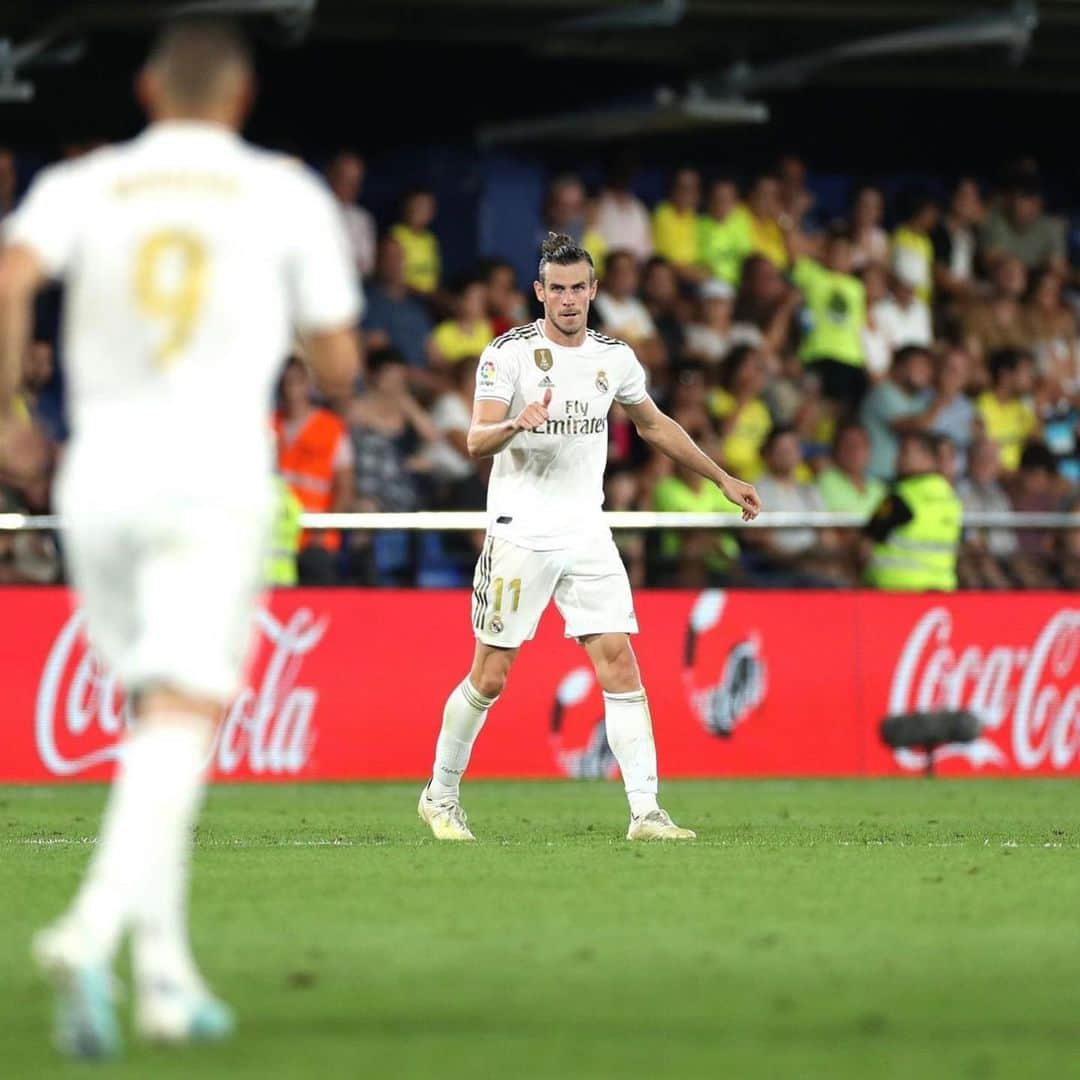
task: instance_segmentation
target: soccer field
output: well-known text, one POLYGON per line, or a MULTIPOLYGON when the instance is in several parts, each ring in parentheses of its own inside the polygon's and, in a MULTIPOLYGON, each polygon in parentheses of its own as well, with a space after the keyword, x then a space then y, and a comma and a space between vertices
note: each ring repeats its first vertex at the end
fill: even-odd
POLYGON ((104 788, 0 788, 4 848, 0 862, 1 1076, 24 1080, 53 1077, 500 1077, 1059 1077, 1080 1075, 1080 785, 1069 782, 723 782, 666 784, 664 802, 678 820, 700 829, 696 845, 659 847, 627 844, 621 793, 615 785, 471 783, 463 791, 480 844, 436 845, 415 820, 416 784, 213 788, 197 842, 193 919, 197 951, 211 982, 239 1013, 239 1036, 224 1046, 169 1052, 131 1046, 123 1063, 95 1069, 59 1063, 48 1044, 48 993, 27 964, 28 937, 65 902, 89 856, 104 788))

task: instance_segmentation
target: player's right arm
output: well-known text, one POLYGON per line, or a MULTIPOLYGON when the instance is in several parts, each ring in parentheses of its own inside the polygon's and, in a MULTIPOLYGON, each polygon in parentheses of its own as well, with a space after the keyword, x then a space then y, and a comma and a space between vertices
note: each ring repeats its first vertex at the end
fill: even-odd
POLYGON ((528 403, 514 418, 509 417, 509 404, 493 399, 479 399, 475 402, 471 424, 467 437, 467 447, 470 455, 477 459, 494 456, 507 446, 519 432, 534 430, 544 425, 549 419, 547 408, 553 394, 549 388, 541 402, 528 403))

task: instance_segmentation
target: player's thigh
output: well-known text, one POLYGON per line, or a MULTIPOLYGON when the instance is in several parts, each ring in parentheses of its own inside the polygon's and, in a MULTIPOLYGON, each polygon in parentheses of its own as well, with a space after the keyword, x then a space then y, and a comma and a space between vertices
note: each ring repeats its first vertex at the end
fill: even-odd
POLYGON ((265 508, 257 506, 223 515, 188 515, 170 535, 162 531, 147 538, 137 569, 136 592, 139 621, 138 640, 120 677, 133 690, 156 684, 196 697, 225 702, 239 689, 253 635, 255 614, 261 590, 269 520, 265 508))
POLYGON ((135 643, 139 624, 135 590, 136 540, 133 530, 136 522, 126 522, 118 516, 64 513, 65 527, 63 534, 64 556, 67 573, 85 622, 86 636, 95 654, 111 671, 119 671, 135 643))
POLYGON ((614 542, 609 538, 601 538, 593 543, 587 544, 571 553, 554 591, 555 602, 564 620, 566 636, 577 638, 598 634, 635 634, 638 629, 629 579, 614 542))
POLYGON ((561 569, 561 552, 535 551, 520 547, 501 538, 487 537, 475 570, 472 603, 472 619, 475 636, 479 642, 493 647, 513 649, 534 636, 539 620, 552 596, 561 569))

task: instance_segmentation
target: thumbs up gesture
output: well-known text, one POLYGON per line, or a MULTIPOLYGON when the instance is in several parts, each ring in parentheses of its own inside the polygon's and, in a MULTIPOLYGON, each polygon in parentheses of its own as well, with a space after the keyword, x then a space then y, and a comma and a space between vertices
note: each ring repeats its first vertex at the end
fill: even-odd
POLYGON ((515 417, 513 423, 516 430, 532 431, 544 425, 549 419, 548 409, 552 396, 552 391, 549 387, 545 392, 542 401, 530 403, 515 417))

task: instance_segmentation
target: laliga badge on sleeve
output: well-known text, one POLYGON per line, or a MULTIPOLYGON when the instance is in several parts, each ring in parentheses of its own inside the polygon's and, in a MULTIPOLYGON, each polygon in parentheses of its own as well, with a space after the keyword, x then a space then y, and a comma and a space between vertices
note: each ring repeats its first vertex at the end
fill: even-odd
POLYGON ((486 387, 491 387, 495 385, 496 369, 496 363, 491 359, 486 359, 481 364, 478 373, 477 380, 480 385, 486 387))

